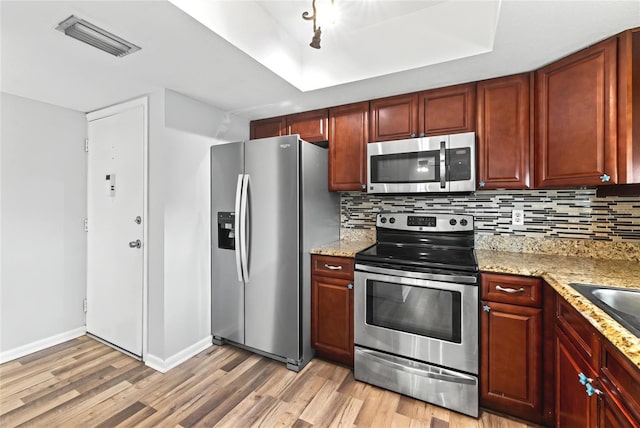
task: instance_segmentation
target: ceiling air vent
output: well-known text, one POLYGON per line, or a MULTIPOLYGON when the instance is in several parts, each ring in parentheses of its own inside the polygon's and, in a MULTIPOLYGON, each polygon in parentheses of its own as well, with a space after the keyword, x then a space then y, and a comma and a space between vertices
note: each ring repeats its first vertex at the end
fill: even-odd
POLYGON ((70 17, 59 23, 56 29, 63 32, 67 35, 104 51, 118 57, 122 57, 141 49, 141 48, 80 18, 72 15, 70 17))

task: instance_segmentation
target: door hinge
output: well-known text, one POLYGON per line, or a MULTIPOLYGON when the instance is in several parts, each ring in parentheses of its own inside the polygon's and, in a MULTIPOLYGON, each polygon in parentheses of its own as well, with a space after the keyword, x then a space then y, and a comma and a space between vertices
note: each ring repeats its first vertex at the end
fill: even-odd
POLYGON ((83 309, 84 313, 87 313, 87 301, 86 297, 83 301, 83 309))
POLYGON ((84 219, 84 231, 87 232, 89 231, 88 220, 89 219, 84 219))
POLYGON ((89 140, 87 139, 85 139, 85 143, 84 146, 85 152, 88 152, 89 150, 89 140))

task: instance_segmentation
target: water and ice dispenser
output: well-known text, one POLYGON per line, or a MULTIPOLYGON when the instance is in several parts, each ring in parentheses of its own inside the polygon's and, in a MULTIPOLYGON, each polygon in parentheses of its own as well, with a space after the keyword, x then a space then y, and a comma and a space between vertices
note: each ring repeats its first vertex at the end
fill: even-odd
POLYGON ((217 212, 218 238, 218 248, 225 249, 235 250, 235 212, 217 212))

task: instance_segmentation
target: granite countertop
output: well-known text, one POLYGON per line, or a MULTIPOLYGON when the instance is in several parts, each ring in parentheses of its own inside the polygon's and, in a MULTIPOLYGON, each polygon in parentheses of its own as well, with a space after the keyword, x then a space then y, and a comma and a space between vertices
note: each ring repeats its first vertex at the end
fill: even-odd
POLYGON ((476 253, 480 271, 541 277, 588 320, 598 331, 614 345, 633 363, 640 368, 640 339, 571 287, 568 283, 581 283, 635 289, 640 290, 640 263, 636 261, 598 259, 578 257, 481 250, 477 249, 476 253))
POLYGON ((310 249, 311 254, 354 258, 356 253, 374 244, 376 240, 366 239, 343 239, 331 242, 327 244, 310 249))

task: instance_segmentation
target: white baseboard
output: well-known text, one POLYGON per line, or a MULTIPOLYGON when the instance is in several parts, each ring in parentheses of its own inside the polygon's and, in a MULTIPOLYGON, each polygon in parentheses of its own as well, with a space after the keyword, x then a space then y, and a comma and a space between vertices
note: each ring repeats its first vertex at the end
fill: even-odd
POLYGON ((186 361, 200 352, 206 349, 210 346, 212 346, 212 336, 210 335, 196 343, 164 360, 149 353, 145 357, 144 361, 146 365, 160 372, 164 373, 186 361))
POLYGON ((78 328, 52 336, 15 348, 0 352, 0 364, 17 359, 24 356, 59 344, 86 334, 86 325, 78 328))

